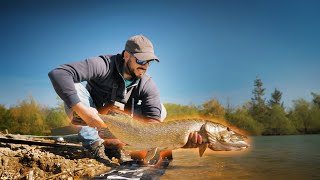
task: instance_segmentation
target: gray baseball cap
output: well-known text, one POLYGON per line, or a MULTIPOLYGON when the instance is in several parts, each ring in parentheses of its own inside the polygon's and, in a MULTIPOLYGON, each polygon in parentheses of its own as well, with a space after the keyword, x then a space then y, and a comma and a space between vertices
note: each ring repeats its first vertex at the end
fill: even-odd
POLYGON ((142 60, 149 60, 154 59, 159 62, 159 59, 154 53, 153 45, 152 45, 151 41, 144 36, 142 35, 135 35, 137 36, 130 37, 127 41, 125 47, 125 51, 127 51, 133 54, 137 59, 142 60))

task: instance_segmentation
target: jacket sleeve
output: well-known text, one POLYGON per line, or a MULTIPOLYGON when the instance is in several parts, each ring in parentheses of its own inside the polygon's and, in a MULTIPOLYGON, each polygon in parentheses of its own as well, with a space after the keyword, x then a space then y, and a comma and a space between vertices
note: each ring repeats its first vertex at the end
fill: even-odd
POLYGON ((144 85, 144 86, 142 89, 142 94, 141 100, 142 100, 141 104, 142 108, 142 115, 146 118, 148 118, 160 120, 161 116, 161 110, 160 95, 157 87, 156 86, 155 82, 150 78, 144 85))
POLYGON ((77 92, 75 88, 74 83, 82 82, 83 81, 87 81, 94 78, 102 78, 109 73, 109 62, 104 60, 99 57, 93 57, 95 58, 90 58, 84 61, 61 65, 49 72, 48 75, 56 92, 63 101, 70 107, 80 102, 77 92))

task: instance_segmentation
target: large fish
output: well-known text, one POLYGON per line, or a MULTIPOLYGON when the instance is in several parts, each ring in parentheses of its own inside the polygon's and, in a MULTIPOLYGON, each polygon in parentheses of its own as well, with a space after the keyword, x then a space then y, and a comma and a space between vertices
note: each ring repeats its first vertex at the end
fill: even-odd
POLYGON ((190 119, 171 121, 160 123, 148 123, 137 120, 125 114, 117 112, 113 112, 106 115, 99 115, 108 127, 109 131, 117 138, 126 144, 123 149, 130 152, 148 150, 145 161, 148 161, 154 157, 157 151, 178 149, 184 146, 187 142, 190 133, 196 131, 201 134, 203 141, 202 145, 199 146, 199 154, 202 156, 207 147, 214 151, 226 151, 241 150, 249 147, 249 144, 244 141, 246 137, 231 130, 227 127, 221 124, 206 120, 196 119, 190 119))

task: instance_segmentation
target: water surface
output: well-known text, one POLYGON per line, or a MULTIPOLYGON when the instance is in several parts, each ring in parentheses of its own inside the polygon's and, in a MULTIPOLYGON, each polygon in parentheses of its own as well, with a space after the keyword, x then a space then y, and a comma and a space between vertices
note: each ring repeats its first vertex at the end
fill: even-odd
POLYGON ((273 179, 320 179, 320 135, 296 135, 292 136, 262 136, 250 138, 252 146, 247 151, 234 153, 232 152, 215 152, 208 149, 201 159, 199 156, 197 150, 183 149, 177 150, 173 152, 173 160, 165 173, 161 178, 162 180, 169 179, 187 179, 191 180, 196 179, 273 179))

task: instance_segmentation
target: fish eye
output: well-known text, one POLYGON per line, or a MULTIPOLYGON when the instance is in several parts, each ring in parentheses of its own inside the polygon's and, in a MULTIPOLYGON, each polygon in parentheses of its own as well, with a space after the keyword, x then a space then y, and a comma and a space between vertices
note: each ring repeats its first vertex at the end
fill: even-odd
POLYGON ((230 128, 228 127, 227 126, 227 130, 230 131, 230 128))

